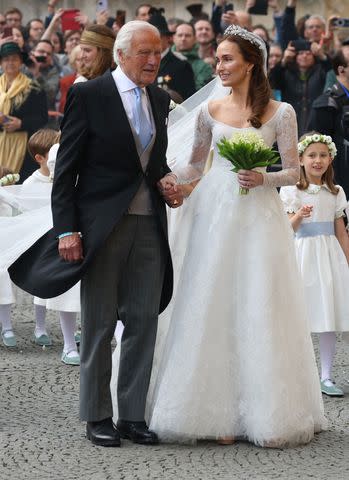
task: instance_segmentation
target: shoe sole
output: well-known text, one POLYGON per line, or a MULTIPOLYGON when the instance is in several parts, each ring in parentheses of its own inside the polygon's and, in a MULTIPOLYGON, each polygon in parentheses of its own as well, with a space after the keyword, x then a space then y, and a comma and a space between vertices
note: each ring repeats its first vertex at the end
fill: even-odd
POLYGON ((134 443, 144 445, 158 445, 159 443, 159 441, 158 440, 154 441, 154 440, 145 441, 141 441, 134 439, 129 435, 121 433, 118 431, 121 438, 124 439, 129 440, 134 443))
POLYGON ((344 393, 340 394, 335 394, 322 391, 322 394, 326 395, 330 397, 344 397, 344 393))
POLYGON ((86 436, 89 441, 93 444, 97 446, 110 447, 120 447, 121 445, 121 443, 117 441, 99 441, 91 438, 91 437, 87 432, 86 436))

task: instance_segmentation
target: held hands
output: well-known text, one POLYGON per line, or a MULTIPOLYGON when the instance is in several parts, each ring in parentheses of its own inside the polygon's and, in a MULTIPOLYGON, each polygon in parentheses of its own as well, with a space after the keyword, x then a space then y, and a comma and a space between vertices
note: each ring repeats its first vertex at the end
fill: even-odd
POLYGON ((65 261, 70 262, 77 262, 83 260, 83 253, 82 242, 79 233, 74 233, 71 235, 65 236, 59 240, 58 246, 59 254, 65 261))
POLYGON ((241 187, 249 189, 254 188, 263 184, 264 179, 263 178, 263 174, 254 170, 239 170, 238 175, 238 181, 241 187))
POLYGON ((175 176, 171 174, 166 174, 157 184, 158 188, 166 203, 172 208, 177 208, 182 205, 183 201, 183 194, 179 185, 177 185, 177 180, 175 176))

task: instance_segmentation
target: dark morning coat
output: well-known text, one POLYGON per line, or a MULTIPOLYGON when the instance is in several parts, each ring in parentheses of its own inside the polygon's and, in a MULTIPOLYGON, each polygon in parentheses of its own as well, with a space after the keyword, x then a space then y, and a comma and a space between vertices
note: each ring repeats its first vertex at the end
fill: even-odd
POLYGON ((161 300, 161 311, 166 307, 172 295, 173 275, 171 259, 167 239, 167 225, 165 204, 156 186, 157 181, 170 171, 166 161, 167 137, 167 121, 170 99, 168 94, 160 88, 153 86, 147 87, 156 129, 156 137, 148 165, 144 173, 142 169, 131 128, 111 72, 107 71, 103 76, 87 82, 74 85, 68 95, 62 130, 61 142, 57 158, 52 194, 52 208, 54 228, 42 237, 9 268, 11 279, 20 287, 31 294, 44 298, 50 298, 58 295, 69 289, 80 280, 99 248, 103 248, 103 244, 114 227, 127 211, 132 199, 138 190, 144 177, 150 189, 154 206, 168 251, 168 258, 161 300), (67 263, 59 257, 57 246, 57 234, 79 231, 83 234, 84 261, 77 263, 67 263))

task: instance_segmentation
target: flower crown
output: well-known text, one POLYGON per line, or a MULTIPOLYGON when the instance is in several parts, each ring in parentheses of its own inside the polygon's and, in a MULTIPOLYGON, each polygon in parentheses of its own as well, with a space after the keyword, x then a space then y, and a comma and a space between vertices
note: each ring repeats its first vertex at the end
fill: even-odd
POLYGON ((0 186, 12 185, 13 184, 18 182, 20 178, 19 174, 8 174, 0 178, 0 186))
POLYGON ((319 134, 314 134, 312 135, 307 135, 302 141, 298 143, 298 151, 299 155, 302 155, 308 146, 313 143, 323 143, 328 146, 329 151, 332 158, 332 159, 336 156, 337 152, 337 149, 335 144, 332 140, 331 136, 319 134))
POLYGON ((231 24, 224 32, 224 36, 238 36, 249 42, 258 48, 261 52, 263 57, 264 63, 264 71, 267 72, 267 52, 266 45, 263 39, 257 35, 237 25, 231 24))

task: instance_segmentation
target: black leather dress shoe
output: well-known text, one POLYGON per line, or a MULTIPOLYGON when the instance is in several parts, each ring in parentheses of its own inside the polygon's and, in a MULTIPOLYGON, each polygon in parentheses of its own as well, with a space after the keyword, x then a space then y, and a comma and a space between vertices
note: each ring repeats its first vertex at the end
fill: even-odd
POLYGON ((159 443, 158 437, 156 433, 148 429, 148 427, 144 421, 139 422, 135 422, 123 420, 118 420, 116 427, 121 437, 130 440, 134 443, 149 445, 155 445, 159 443))
POLYGON ((91 422, 87 422, 86 431, 86 435, 89 440, 94 444, 99 446, 112 447, 120 447, 121 443, 120 440, 120 436, 118 432, 115 428, 111 418, 107 418, 101 421, 91 422))

